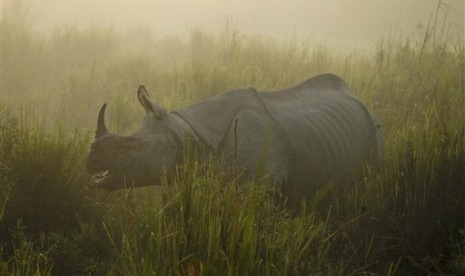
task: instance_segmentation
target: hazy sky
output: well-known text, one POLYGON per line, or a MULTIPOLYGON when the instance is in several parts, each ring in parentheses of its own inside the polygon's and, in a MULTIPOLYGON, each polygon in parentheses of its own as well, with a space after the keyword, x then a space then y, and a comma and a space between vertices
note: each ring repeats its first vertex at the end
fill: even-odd
MULTIPOLYGON (((232 18, 242 33, 260 33, 266 35, 285 37, 296 35, 307 38, 350 39, 378 38, 390 30, 407 35, 415 33, 420 22, 427 23, 432 12, 436 7, 439 0, 0 0, 1 1, 24 1, 38 28, 45 30, 58 26, 76 25, 85 26, 91 24, 114 26, 119 29, 126 30, 141 27, 149 28, 156 34, 182 34, 194 28, 200 28, 207 31, 217 31, 224 26, 227 17, 232 18)), ((450 30, 463 35, 464 15, 464 0, 443 0, 450 8, 443 7, 443 12, 448 12, 450 30)))

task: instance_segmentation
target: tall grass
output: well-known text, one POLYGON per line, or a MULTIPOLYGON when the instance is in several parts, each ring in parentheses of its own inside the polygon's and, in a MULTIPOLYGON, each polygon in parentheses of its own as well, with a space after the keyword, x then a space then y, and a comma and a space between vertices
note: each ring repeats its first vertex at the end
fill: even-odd
POLYGON ((163 275, 255 275, 282 274, 286 275, 409 274, 465 274, 465 47, 462 41, 440 41, 432 23, 418 38, 384 38, 369 52, 358 50, 339 52, 324 44, 311 44, 297 40, 281 42, 266 38, 242 35, 229 21, 222 33, 214 36, 195 29, 187 40, 171 37, 144 38, 144 48, 127 42, 128 37, 108 28, 99 27, 58 29, 50 34, 37 34, 24 11, 20 8, 4 13, 3 78, 1 82, 0 127, 0 268, 1 274, 22 275, 28 274, 80 275, 84 274, 163 275), (218 160, 190 161, 178 168, 172 183, 166 183, 158 190, 152 187, 110 193, 93 188, 83 166, 99 106, 104 102, 109 102, 110 127, 119 132, 128 133, 137 127, 143 112, 135 98, 135 87, 144 83, 158 103, 172 110, 229 89, 251 86, 264 90, 278 89, 295 84, 313 75, 328 71, 338 73, 383 123, 385 138, 385 163, 379 172, 368 171, 363 178, 335 189, 326 209, 318 210, 303 203, 303 211, 296 215, 276 205, 269 187, 260 183, 244 183, 236 177, 226 174, 218 160))

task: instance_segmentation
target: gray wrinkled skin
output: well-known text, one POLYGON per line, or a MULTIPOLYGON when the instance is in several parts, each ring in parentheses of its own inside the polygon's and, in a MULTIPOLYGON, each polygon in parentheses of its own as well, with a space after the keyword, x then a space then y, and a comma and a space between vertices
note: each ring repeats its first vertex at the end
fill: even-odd
POLYGON ((165 169, 168 175, 177 163, 181 162, 186 141, 207 150, 215 156, 225 157, 229 160, 235 159, 236 164, 247 169, 249 176, 255 176, 259 167, 264 164, 264 174, 272 181, 277 182, 281 193, 295 203, 305 197, 310 199, 316 192, 327 184, 333 184, 345 179, 350 179, 358 175, 366 162, 378 163, 382 160, 383 145, 381 128, 365 106, 352 95, 343 80, 333 74, 323 74, 312 78, 294 87, 285 90, 270 92, 259 92, 252 88, 230 91, 185 108, 169 113, 150 101, 147 91, 143 86, 139 87, 138 98, 147 113, 141 129, 132 136, 121 136, 113 134, 106 128, 104 121, 105 104, 101 109, 97 125, 96 137, 87 160, 87 171, 97 175, 94 179, 97 187, 112 190, 158 184, 165 169))

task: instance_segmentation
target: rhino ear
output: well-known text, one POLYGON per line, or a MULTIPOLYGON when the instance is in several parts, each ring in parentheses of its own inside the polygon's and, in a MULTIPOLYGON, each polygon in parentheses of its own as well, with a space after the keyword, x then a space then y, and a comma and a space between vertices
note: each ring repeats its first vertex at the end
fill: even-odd
POLYGON ((156 118, 161 120, 167 117, 168 113, 162 108, 154 103, 151 102, 150 99, 148 92, 145 87, 146 86, 140 85, 137 93, 138 99, 141 104, 144 108, 147 113, 151 113, 155 115, 156 118))

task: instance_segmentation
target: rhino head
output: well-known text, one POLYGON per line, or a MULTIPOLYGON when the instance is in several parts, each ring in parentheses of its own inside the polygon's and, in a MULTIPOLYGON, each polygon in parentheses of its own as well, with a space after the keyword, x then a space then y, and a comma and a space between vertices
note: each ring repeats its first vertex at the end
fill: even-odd
POLYGON ((86 167, 87 171, 93 175, 93 181, 97 187, 109 190, 115 190, 123 188, 160 184, 161 177, 165 170, 169 172, 182 155, 182 137, 189 127, 177 116, 167 112, 157 105, 150 101, 148 93, 144 86, 140 86, 137 93, 139 101, 145 110, 146 114, 141 128, 131 136, 114 135, 107 127, 105 123, 105 115, 106 103, 101 107, 98 117, 96 135, 87 158, 86 167))

